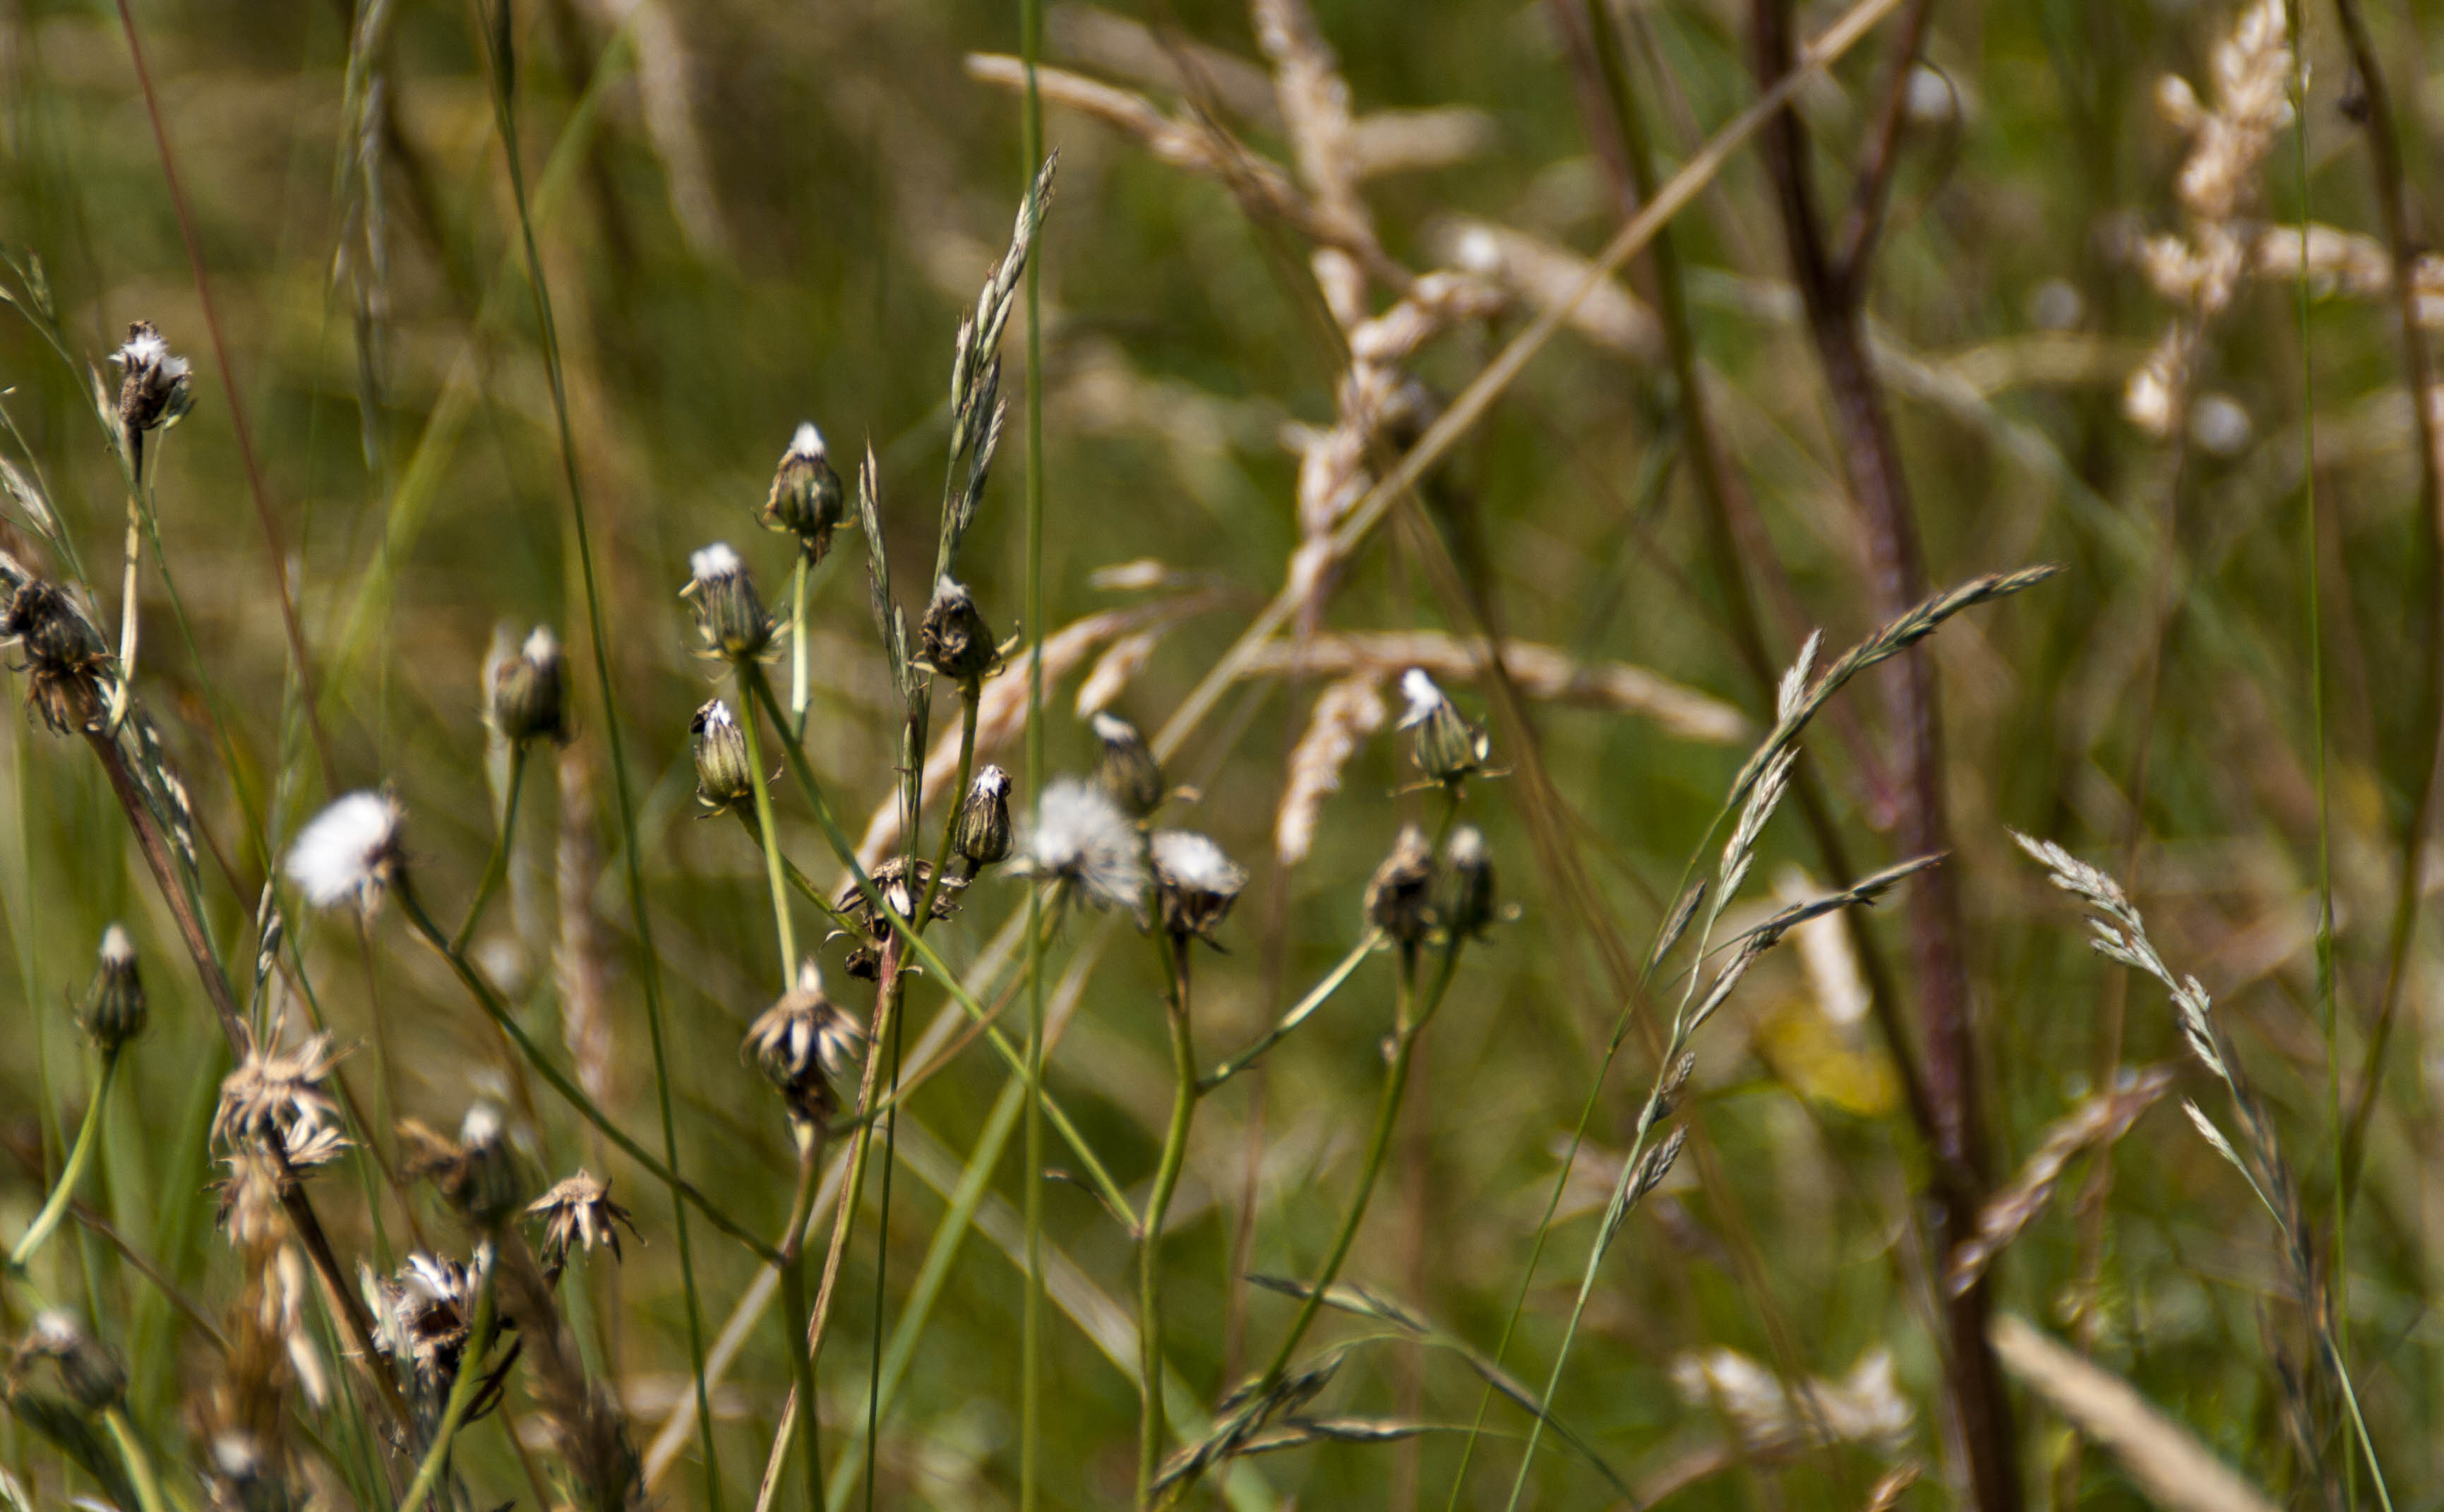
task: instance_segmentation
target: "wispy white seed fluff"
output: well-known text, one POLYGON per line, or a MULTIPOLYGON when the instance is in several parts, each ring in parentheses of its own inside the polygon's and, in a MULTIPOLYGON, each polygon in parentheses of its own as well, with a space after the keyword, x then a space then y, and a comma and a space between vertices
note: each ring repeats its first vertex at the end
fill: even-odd
POLYGON ((128 933, 120 924, 113 923, 107 927, 102 939, 99 951, 100 960, 105 966, 121 967, 133 963, 137 957, 136 950, 128 933))
POLYGON ((797 427, 784 459, 785 463, 793 460, 816 460, 828 459, 824 441, 818 428, 809 420, 797 427))
POLYGON ((1448 700, 1442 690, 1422 668, 1411 668, 1401 676, 1400 689, 1407 705, 1398 728, 1405 729, 1420 724, 1448 700))
POLYGON ((707 582, 739 575, 744 571, 743 563, 733 549, 725 543, 716 542, 692 553, 690 561, 693 579, 697 582, 707 582))
POLYGON ((1148 882, 1138 829, 1100 784, 1074 778, 1059 778, 1048 784, 1040 797, 1022 852, 1030 875, 1074 884, 1089 902, 1103 908, 1139 908, 1148 882))
POLYGON ((539 668, 549 666, 562 661, 562 650, 556 636, 549 627, 538 624, 524 643, 523 654, 526 659, 539 668))
POLYGON ((128 368, 157 370, 163 378, 168 379, 185 376, 190 370, 189 360, 170 354, 166 341, 148 325, 135 334, 110 357, 113 362, 128 368))
POLYGON ((1246 884, 1247 875, 1210 837, 1200 833, 1182 830, 1157 831, 1150 842, 1153 868, 1161 886, 1197 893, 1235 894, 1246 884))
POLYGON ((361 790, 338 799, 306 826, 290 848, 283 868, 316 908, 335 908, 346 903, 371 909, 397 871, 398 832, 404 814, 395 798, 380 791, 361 790))

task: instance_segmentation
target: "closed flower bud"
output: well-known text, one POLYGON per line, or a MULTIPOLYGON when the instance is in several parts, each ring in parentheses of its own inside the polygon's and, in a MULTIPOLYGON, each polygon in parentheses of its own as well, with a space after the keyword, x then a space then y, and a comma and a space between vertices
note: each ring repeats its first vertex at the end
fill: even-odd
POLYGON ((86 999, 79 1010, 79 1023, 105 1057, 113 1054, 141 1032, 147 1020, 147 1003, 139 976, 136 950, 125 930, 116 922, 107 928, 101 943, 97 973, 86 999))
POLYGON ((1363 913, 1366 922, 1404 947, 1414 947, 1425 938, 1432 926, 1431 897, 1435 873, 1431 846, 1423 831, 1415 824, 1403 825, 1391 852, 1374 873, 1364 894, 1363 913))
POLYGON ((734 662, 759 657, 771 643, 775 627, 737 554, 726 544, 716 543, 694 553, 691 558, 692 579, 681 594, 692 600, 700 636, 709 654, 734 662))
POLYGON ((569 738, 565 693, 565 659, 559 643, 548 627, 537 625, 516 652, 498 643, 486 667, 487 721, 501 737, 516 747, 543 737, 565 745, 569 738))
POLYGON ((414 1119, 402 1120, 399 1133, 413 1151, 407 1163, 410 1175, 430 1176, 443 1197, 471 1226, 489 1227, 508 1220, 525 1207, 527 1185, 517 1155, 509 1144, 498 1112, 480 1102, 467 1112, 456 1142, 442 1138, 414 1119))
POLYGON ((1091 726, 1103 749, 1096 773, 1097 781, 1128 816, 1141 820, 1159 806, 1165 792, 1163 774, 1158 762, 1135 726, 1126 720, 1101 710, 1091 716, 1091 726))
POLYGON ((1012 782, 1000 766, 988 764, 975 777, 956 817, 954 846, 972 873, 1005 859, 1011 849, 1012 827, 1009 801, 1012 782))
POLYGON ((98 1412, 120 1403, 127 1385, 124 1372, 109 1355, 69 1314, 56 1310, 38 1313, 16 1351, 9 1376, 19 1377, 34 1360, 46 1358, 55 1362, 61 1384, 70 1398, 86 1412, 98 1412))
POLYGON ((766 529, 794 535, 810 564, 819 563, 829 551, 832 536, 845 517, 842 483, 830 466, 824 439, 814 424, 802 422, 776 470, 767 501, 758 516, 766 529))
POLYGON ((1246 871, 1231 861, 1214 840, 1200 833, 1165 829, 1151 836, 1149 853, 1160 924, 1175 938, 1199 937, 1212 943, 1212 931, 1221 924, 1249 879, 1246 871))
POLYGON ((1423 669, 1412 668, 1402 676, 1402 691, 1409 704, 1399 728, 1415 729, 1414 760, 1431 781, 1447 784, 1455 783, 1484 770, 1490 756, 1490 742, 1485 732, 1466 720, 1423 669))
POLYGON ((707 810, 716 813, 752 798, 756 776, 749 763, 744 733, 723 701, 715 697, 697 710, 691 724, 698 801, 707 810))
POLYGON ((998 660, 994 640, 968 588, 947 577, 939 580, 920 626, 921 658, 941 675, 962 684, 973 684, 992 671, 998 660))
POLYGON ((1433 906, 1436 921, 1454 943, 1482 933, 1496 918, 1496 884, 1493 867, 1481 832, 1472 825, 1462 825, 1451 836, 1445 847, 1440 871, 1434 892, 1433 906))

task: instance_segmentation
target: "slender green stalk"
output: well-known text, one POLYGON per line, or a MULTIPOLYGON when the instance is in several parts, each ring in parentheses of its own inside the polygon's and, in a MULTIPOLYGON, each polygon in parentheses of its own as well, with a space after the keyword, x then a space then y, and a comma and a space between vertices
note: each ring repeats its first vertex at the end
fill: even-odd
POLYGON ((1256 1042, 1200 1079, 1200 1092, 1209 1093, 1257 1063, 1270 1049, 1315 1013, 1348 981, 1364 959, 1384 942, 1381 931, 1370 929, 1351 950, 1300 1002, 1292 1006, 1256 1042))
MULTIPOLYGON (((569 415, 566 388, 549 291, 536 246, 513 106, 509 0, 494 0, 478 11, 491 22, 485 36, 495 113, 539 327, 586 602, 589 638, 604 711, 604 724, 620 830, 622 869, 642 968, 639 972, 664 1150, 660 1171, 673 1190, 674 1231, 681 1276, 690 1364, 696 1394, 708 1512, 721 1512, 721 1483, 706 1379, 701 1302, 695 1282, 686 1206, 688 1189, 681 1176, 661 1006, 660 964, 645 894, 634 793, 620 723, 599 579, 569 415)), ((769 1249, 743 1229, 728 1225, 729 1230, 769 1258, 769 1249)))
MULTIPOLYGON (((776 822, 760 747, 758 722, 751 716, 741 723, 749 770, 753 776, 754 813, 760 848, 765 860, 776 928, 776 935, 781 960, 781 991, 787 992, 795 982, 798 962, 791 912, 776 822)), ((744 702, 747 695, 742 683, 740 699, 744 702)))
POLYGON ((607 1116, 575 1081, 554 1064, 460 951, 454 950, 411 887, 402 880, 394 893, 412 927, 437 951, 488 1015, 502 1028, 530 1066, 557 1094, 627 1156, 673 1189, 678 1201, 693 1205, 713 1225, 769 1264, 778 1260, 778 1250, 736 1222, 694 1185, 642 1147, 607 1116))
POLYGON ((529 743, 521 740, 512 746, 509 772, 496 840, 464 920, 451 941, 453 951, 463 951, 469 944, 490 900, 506 876, 528 760, 529 743))
POLYGON ((142 1512, 168 1512, 160 1484, 150 1459, 126 1414, 124 1405, 116 1403, 102 1410, 104 1422, 120 1454, 142 1512))
POLYGON ((103 1054, 100 1076, 68 1156, 46 1201, 9 1256, 8 1267, 11 1273, 22 1274, 70 1208, 84 1171, 99 1145, 102 1112, 115 1074, 120 1053, 116 1050, 103 1054))
POLYGON ((958 761, 950 800, 950 811, 945 818, 931 874, 918 909, 912 921, 916 930, 921 932, 933 917, 934 907, 943 886, 956 835, 959 815, 973 776, 981 687, 973 682, 961 685, 962 721, 958 761))
POLYGON ((1183 1167, 1193 1116, 1202 1092, 1195 1068, 1190 1008, 1190 937, 1167 932, 1154 936, 1163 956, 1168 986, 1166 1005, 1176 1080, 1170 1120, 1159 1163, 1144 1214, 1139 1243, 1139 1319, 1140 1413, 1138 1496, 1139 1507, 1150 1506, 1167 1431, 1162 1387, 1163 1346, 1160 1298, 1162 1227, 1183 1167))
POLYGON ((409 1487, 398 1503, 397 1512, 420 1512, 445 1468, 452 1445, 474 1399, 483 1374, 479 1365, 492 1338, 495 1308, 494 1279, 497 1260, 484 1265, 470 1329, 440 1423, 409 1487))
POLYGON ((807 632, 807 611, 811 581, 810 562, 803 549, 798 554, 792 577, 789 629, 791 670, 791 732, 794 738, 803 739, 810 698, 807 632))
POLYGON ((803 1345, 808 1323, 803 1258, 804 1239, 811 1216, 825 1134, 820 1125, 810 1124, 792 1128, 800 1148, 800 1167, 797 1189, 778 1264, 783 1293, 786 1333, 784 1346, 791 1361, 795 1391, 802 1407, 798 1416, 804 1450, 807 1507, 813 1512, 823 1506, 823 1477, 820 1448, 820 1429, 812 1360, 803 1345))

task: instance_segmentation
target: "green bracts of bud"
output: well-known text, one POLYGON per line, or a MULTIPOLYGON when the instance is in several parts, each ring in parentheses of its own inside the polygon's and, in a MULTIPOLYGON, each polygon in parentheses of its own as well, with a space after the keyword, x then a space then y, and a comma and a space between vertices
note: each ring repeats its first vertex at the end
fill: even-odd
POLYGON ((105 931, 100 949, 97 973, 87 997, 77 1012, 80 1025, 106 1058, 141 1033, 147 1021, 148 1006, 132 941, 121 925, 114 923, 105 931))
POLYGON ((1009 856, 1011 845, 1012 829, 1009 802, 1012 781, 999 765, 988 765, 975 776, 955 821, 954 847, 972 872, 998 863, 1009 856))
POLYGON ((1117 805, 1133 819, 1142 820, 1160 805, 1166 790, 1160 765, 1136 727, 1116 715, 1100 711, 1091 716, 1091 725, 1103 748, 1095 777, 1117 805))
POLYGON ((962 685, 973 684, 991 672, 999 660, 993 637, 967 587, 946 577, 938 581, 919 629, 922 659, 939 674, 962 685))
POLYGON ((802 422, 776 470, 768 498, 758 516, 766 529, 795 536, 809 563, 819 563, 829 551, 832 536, 846 515, 842 481, 830 466, 824 439, 814 424, 802 422))
POLYGON ((740 662, 759 657, 771 643, 775 626, 736 553, 725 544, 715 543, 691 555, 692 580, 681 594, 694 603, 698 629, 709 654, 730 661, 740 662))
POLYGON ((1495 873, 1483 836, 1474 825, 1461 825, 1447 842, 1432 897, 1435 919, 1453 943, 1481 934, 1497 917, 1495 873))
POLYGON ((748 759, 745 735, 722 699, 711 699, 697 710, 691 724, 698 801, 708 811, 716 813, 751 800, 756 778, 748 759))

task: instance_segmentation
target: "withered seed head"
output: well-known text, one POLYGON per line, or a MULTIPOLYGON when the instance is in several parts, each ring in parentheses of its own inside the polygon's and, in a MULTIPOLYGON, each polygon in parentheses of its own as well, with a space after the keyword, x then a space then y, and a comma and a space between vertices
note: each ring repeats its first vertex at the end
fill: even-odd
POLYGON ((607 1197, 607 1185, 582 1170, 555 1185, 525 1210, 528 1216, 542 1220, 546 1232, 539 1254, 547 1271, 556 1275, 563 1267, 572 1242, 589 1253, 600 1244, 608 1247, 616 1260, 622 1258, 618 1229, 622 1225, 637 1233, 630 1212, 607 1197))
POLYGON ((1151 836, 1149 853, 1160 921, 1165 931, 1180 940, 1194 936, 1213 944, 1212 931, 1221 924, 1249 878, 1245 869, 1232 862, 1213 840, 1200 833, 1165 829, 1151 836))
POLYGON ((742 1055, 751 1055, 784 1097, 792 1117, 806 1123, 821 1123, 839 1108, 837 1084, 853 1077, 861 1061, 865 1031, 854 1017, 826 996, 815 961, 803 963, 796 986, 756 1019, 742 1047, 742 1055))
POLYGON ((29 704, 50 728, 61 734, 74 734, 89 727, 104 708, 101 675, 109 659, 89 621, 57 585, 29 576, 9 595, 5 609, 0 609, 0 636, 15 642, 24 654, 29 704))
POLYGON ((118 406, 120 422, 131 438, 176 423, 193 407, 192 376, 187 360, 171 354, 166 343, 151 322, 138 321, 130 324, 127 341, 110 359, 123 370, 118 406))
POLYGON ((967 587, 946 577, 938 581, 920 627, 921 658, 939 674, 962 685, 973 684, 995 670, 999 659, 992 635, 967 587))
POLYGON ((446 1201, 470 1224, 485 1229, 509 1219, 525 1203, 526 1180, 516 1152, 510 1148, 498 1112, 481 1102, 468 1110, 456 1141, 442 1136, 416 1120, 403 1118, 398 1126, 402 1140, 412 1152, 404 1166, 410 1175, 430 1177, 446 1201))
POLYGON ((1363 898, 1364 920, 1402 946, 1413 947, 1424 939, 1433 926, 1431 898, 1435 878, 1434 856, 1424 832, 1413 823, 1402 827, 1390 853, 1374 873, 1363 898))
POLYGON ((1466 720, 1423 669, 1412 668, 1402 677, 1402 691, 1409 704, 1400 728, 1415 729, 1414 760, 1427 777, 1437 783, 1453 784, 1484 770, 1490 757, 1490 741, 1484 730, 1466 720))

